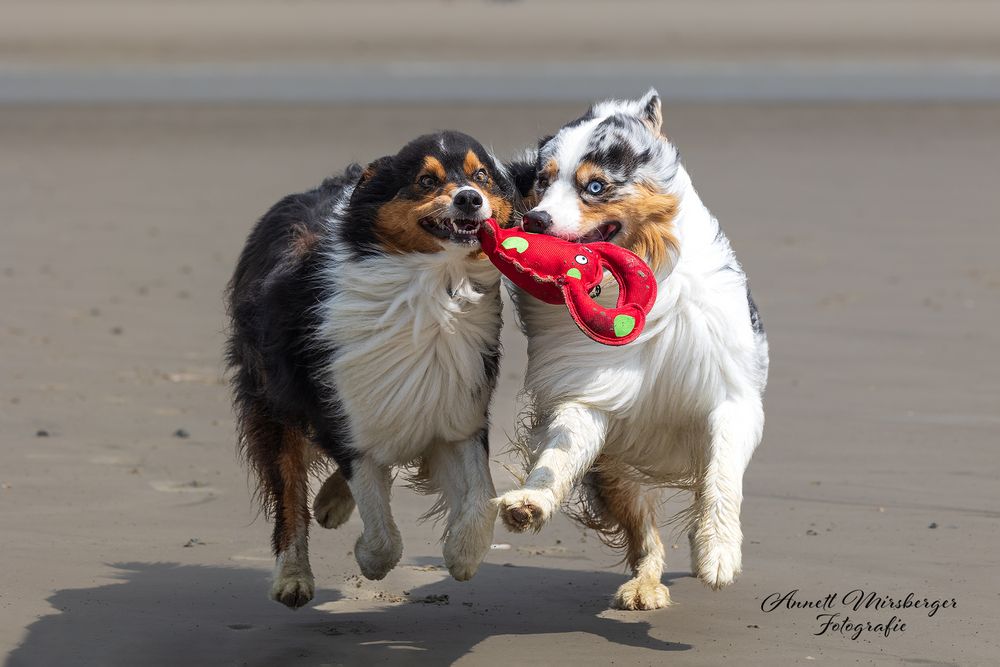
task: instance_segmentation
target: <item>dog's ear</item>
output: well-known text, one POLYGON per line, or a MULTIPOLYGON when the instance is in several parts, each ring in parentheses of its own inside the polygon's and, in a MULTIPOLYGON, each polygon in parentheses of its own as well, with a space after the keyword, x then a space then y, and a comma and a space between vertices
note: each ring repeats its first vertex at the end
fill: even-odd
POLYGON ((518 195, 523 198, 528 196, 532 189, 536 176, 537 170, 535 162, 522 159, 516 159, 505 164, 506 171, 509 173, 518 195))
POLYGON ((662 134, 662 117, 661 100, 655 88, 650 88, 648 92, 640 99, 637 105, 639 110, 639 117, 655 134, 662 134))
POLYGON ((361 187, 368 183, 374 176, 375 174, 389 166, 392 162, 393 158, 392 156, 384 156, 368 164, 362 172, 358 182, 356 186, 361 187))

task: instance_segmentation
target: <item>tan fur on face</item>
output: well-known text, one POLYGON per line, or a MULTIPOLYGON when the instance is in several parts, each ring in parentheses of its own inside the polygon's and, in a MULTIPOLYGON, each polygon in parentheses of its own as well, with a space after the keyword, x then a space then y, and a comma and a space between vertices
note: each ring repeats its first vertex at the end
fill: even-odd
POLYGON ((676 259, 679 249, 679 242, 673 222, 677 213, 678 201, 673 195, 656 192, 649 184, 636 185, 637 195, 631 199, 632 217, 621 220, 626 224, 622 231, 624 237, 619 244, 641 256, 647 258, 651 267, 654 271, 667 262, 676 259))
MULTIPOLYGON (((673 221, 677 211, 677 201, 675 196, 658 192, 649 184, 635 184, 630 191, 611 201, 592 201, 580 200, 581 221, 580 226, 580 236, 585 235, 606 222, 619 221, 623 226, 614 242, 647 259, 652 269, 656 270, 678 253, 679 242, 676 236, 673 221)), ((604 180, 602 171, 595 166, 583 163, 577 171, 577 179, 584 184, 595 177, 604 180), (580 178, 582 172, 586 180, 580 178)))
POLYGON ((553 159, 549 159, 543 167, 538 171, 538 177, 543 177, 549 181, 550 183, 554 181, 558 175, 559 171, 558 163, 553 159))
POLYGON ((425 253, 434 253, 443 250, 440 242, 420 226, 420 220, 425 217, 435 217, 450 205, 455 188, 455 184, 447 184, 442 193, 436 195, 430 194, 422 200, 393 199, 380 207, 375 223, 376 234, 385 249, 390 253, 401 254, 416 252, 425 253))
POLYGON ((606 183, 610 182, 604 170, 595 164, 587 161, 585 161, 580 164, 575 173, 576 182, 579 188, 583 188, 591 181, 596 179, 606 183))
POLYGON ((464 172, 469 179, 472 180, 473 176, 478 170, 483 168, 483 165, 474 151, 469 150, 465 157, 463 165, 464 172))
MULTIPOLYGON (((376 234, 384 248, 390 253, 399 254, 416 252, 423 253, 435 253, 443 249, 439 240, 421 227, 420 220, 426 217, 437 217, 451 205, 454 194, 459 187, 455 182, 445 182, 447 174, 441 162, 433 156, 426 156, 424 160, 422 169, 417 179, 425 175, 432 175, 444 184, 440 190, 417 200, 400 198, 393 199, 380 207, 375 222, 376 234)), ((474 186, 489 202, 493 217, 502 222, 508 221, 512 211, 512 204, 497 191, 492 180, 484 184, 475 182, 471 176, 484 167, 474 152, 470 150, 465 157, 462 167, 470 181, 461 187, 474 186)))
POLYGON ((497 220, 502 226, 506 226, 512 212, 512 204, 496 190, 492 177, 488 183, 479 183, 474 180, 474 174, 485 167, 473 150, 468 150, 463 165, 464 172, 469 180, 471 186, 476 188, 489 202, 493 218, 497 220))
POLYGON ((420 175, 428 174, 437 178, 439 182, 444 183, 447 178, 446 170, 440 161, 436 158, 432 156, 428 156, 424 158, 423 169, 420 175))

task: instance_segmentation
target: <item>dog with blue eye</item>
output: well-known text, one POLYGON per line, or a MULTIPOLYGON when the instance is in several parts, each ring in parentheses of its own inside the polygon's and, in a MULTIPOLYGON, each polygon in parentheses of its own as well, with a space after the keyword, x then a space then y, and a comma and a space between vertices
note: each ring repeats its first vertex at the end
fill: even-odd
POLYGON ((416 138, 394 155, 377 159, 364 168, 355 164, 311 191, 286 196, 259 220, 248 238, 227 291, 230 326, 228 356, 241 449, 257 482, 259 499, 273 521, 272 545, 276 561, 271 597, 293 609, 308 603, 315 591, 308 551, 310 470, 323 464, 335 466, 312 503, 314 519, 326 529, 344 525, 356 506, 364 526, 353 551, 363 576, 381 580, 400 561, 403 544, 389 504, 394 468, 411 465, 417 490, 440 495, 438 507, 445 513, 444 563, 455 580, 472 578, 489 547, 497 512, 488 458, 488 413, 500 359, 501 306, 498 271, 479 253, 478 229, 488 217, 507 222, 513 210, 515 187, 503 165, 475 139, 455 131, 416 138))
MULTIPOLYGON (((762 399, 768 373, 768 342, 745 275, 721 226, 700 199, 673 143, 662 132, 661 100, 654 89, 638 100, 600 102, 541 142, 531 156, 510 166, 516 182, 531 205, 520 223, 524 230, 579 242, 608 241, 638 253, 656 273, 658 295, 640 336, 628 345, 606 348, 581 335, 562 307, 546 304, 517 289, 511 290, 519 322, 528 340, 528 365, 524 385, 529 418, 523 445, 527 463, 524 484, 496 499, 502 520, 511 531, 538 531, 563 504, 585 526, 599 532, 609 544, 622 549, 633 576, 614 594, 613 606, 625 609, 656 609, 670 604, 669 590, 661 581, 665 556, 656 517, 660 489, 667 486, 691 492, 691 504, 683 514, 691 547, 691 571, 714 590, 731 584, 742 569, 740 509, 744 471, 763 436, 764 415, 762 399)), ((613 307, 618 297, 617 283, 608 277, 597 300, 606 307, 613 307)))

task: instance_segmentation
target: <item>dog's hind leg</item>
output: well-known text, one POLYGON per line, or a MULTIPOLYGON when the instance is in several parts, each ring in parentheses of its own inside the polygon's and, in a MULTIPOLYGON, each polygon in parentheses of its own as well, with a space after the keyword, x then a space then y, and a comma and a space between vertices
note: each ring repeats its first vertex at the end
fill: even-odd
POLYGON ((398 563, 402 554, 402 539, 391 512, 390 501, 392 478, 390 467, 378 463, 369 456, 363 455, 351 461, 348 485, 355 500, 364 526, 362 534, 355 543, 355 556, 362 573, 367 579, 376 580, 384 578, 398 563))
POLYGON ((670 605, 669 589, 661 582, 664 565, 665 551, 660 537, 656 519, 656 510, 660 495, 654 490, 644 491, 638 482, 629 478, 624 471, 618 471, 600 457, 594 468, 585 476, 581 489, 584 496, 583 510, 578 518, 590 527, 598 531, 609 545, 625 549, 625 559, 634 577, 620 587, 612 600, 612 607, 628 610, 648 610, 661 608, 670 605))
POLYGON ((755 400, 725 401, 714 410, 709 417, 710 444, 695 494, 695 518, 690 537, 695 574, 708 586, 718 589, 732 583, 741 570, 741 554, 742 532, 740 522, 743 474, 754 450, 760 441, 763 427, 763 412, 759 397, 755 400))
POLYGON ((473 576, 488 551, 498 510, 492 501, 495 491, 489 468, 488 445, 488 433, 485 427, 477 436, 466 441, 454 443, 441 443, 433 447, 424 458, 430 483, 440 491, 447 510, 446 529, 443 551, 445 565, 456 580, 465 581, 473 576))
POLYGON ((318 492, 313 503, 313 513, 318 523, 322 526, 329 529, 337 528, 344 524, 350 517, 355 507, 355 502, 350 490, 347 480, 342 471, 338 469, 328 477, 318 492))
POLYGON ((308 528, 310 516, 307 503, 308 483, 308 440, 300 430, 287 427, 269 418, 264 407, 251 405, 241 411, 240 427, 244 452, 249 463, 257 474, 262 502, 273 520, 272 546, 276 563, 270 597, 293 609, 305 605, 314 595, 314 581, 308 554, 308 528))

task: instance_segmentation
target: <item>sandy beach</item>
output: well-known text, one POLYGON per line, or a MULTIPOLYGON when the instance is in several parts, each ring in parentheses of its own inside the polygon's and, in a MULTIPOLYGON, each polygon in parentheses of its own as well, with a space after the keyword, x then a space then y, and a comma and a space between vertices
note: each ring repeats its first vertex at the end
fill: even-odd
MULTIPOLYGON (((607 611, 608 598, 625 576, 613 552, 561 516, 538 535, 511 535, 498 525, 494 549, 473 582, 454 583, 440 564, 439 527, 415 522, 431 501, 397 487, 393 502, 406 544, 402 564, 382 582, 363 581, 349 552, 361 526, 357 515, 340 530, 311 532, 318 595, 309 607, 292 612, 267 599, 269 527, 250 504, 246 473, 239 465, 220 357, 225 323, 221 293, 251 222, 283 194, 310 187, 348 162, 383 155, 420 132, 447 127, 463 128, 507 155, 577 114, 581 105, 395 106, 20 106, 0 109, 0 431, 0 564, 0 652, 10 665, 668 664, 987 665, 997 662, 1000 441, 998 355, 1000 324, 996 180, 1000 170, 1000 106, 670 105, 664 127, 677 142, 703 198, 721 220, 751 279, 772 346, 765 438, 746 476, 744 574, 732 588, 712 593, 689 575, 686 539, 664 527, 673 608, 645 613, 607 611), (858 638, 822 626, 814 609, 761 610, 768 595, 796 590, 803 601, 856 589, 884 596, 957 600, 954 609, 833 609, 874 625, 900 616, 906 629, 858 638)), ((502 491, 515 485, 501 464, 525 361, 525 343, 508 319, 492 432, 495 480, 502 491)))

